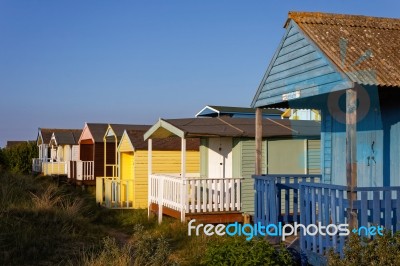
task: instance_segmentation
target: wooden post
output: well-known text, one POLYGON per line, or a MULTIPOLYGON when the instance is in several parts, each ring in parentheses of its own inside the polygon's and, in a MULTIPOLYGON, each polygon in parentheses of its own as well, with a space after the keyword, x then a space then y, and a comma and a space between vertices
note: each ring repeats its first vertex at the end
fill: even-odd
POLYGON ((181 196, 181 222, 183 222, 185 221, 186 203, 186 194, 185 196, 186 190, 186 140, 187 139, 183 138, 181 140, 181 181, 182 179, 181 188, 181 192, 180 190, 181 196))
POLYGON ((116 134, 114 134, 115 146, 115 160, 113 170, 113 180, 115 176, 116 177, 120 176, 119 175, 118 170, 118 162, 119 164, 118 156, 118 152, 117 154, 118 148, 118 140, 116 134))
POLYGON ((104 161, 103 172, 104 170, 103 176, 105 177, 107 176, 106 172, 107 158, 107 139, 105 135, 103 138, 103 143, 104 147, 103 148, 104 152, 104 156, 103 157, 104 161))
POLYGON ((357 214, 354 208, 354 203, 357 199, 357 192, 354 191, 357 186, 357 121, 357 93, 356 88, 351 88, 346 90, 346 177, 348 190, 347 195, 349 202, 348 222, 350 228, 357 228, 357 214))
POLYGON ((256 154, 255 171, 255 175, 261 175, 262 173, 262 109, 260 108, 256 108, 255 130, 255 138, 256 154))
POLYGON ((150 219, 151 212, 150 210, 151 200, 150 202, 151 194, 151 189, 152 185, 151 183, 152 165, 152 139, 148 139, 148 219, 150 219))

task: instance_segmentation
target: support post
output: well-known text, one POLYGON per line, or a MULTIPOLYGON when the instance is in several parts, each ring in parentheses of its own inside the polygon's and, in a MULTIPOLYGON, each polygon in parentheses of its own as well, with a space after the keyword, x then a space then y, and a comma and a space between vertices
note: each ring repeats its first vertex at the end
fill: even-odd
POLYGON ((181 222, 184 222, 185 220, 186 204, 186 140, 187 139, 183 138, 181 140, 181 192, 180 190, 181 196, 181 222))
POLYGON ((350 228, 357 228, 357 215, 356 211, 354 207, 354 203, 357 199, 357 192, 354 190, 357 186, 357 124, 357 93, 356 88, 351 88, 346 90, 346 178, 348 190, 347 191, 347 197, 349 201, 348 221, 350 228))
POLYGON ((150 209, 151 201, 151 189, 152 185, 151 183, 152 165, 152 139, 148 139, 148 219, 150 219, 150 215, 151 213, 150 209))
POLYGON ((255 138, 256 154, 255 171, 255 175, 261 175, 262 171, 262 109, 260 108, 256 108, 255 130, 255 138))
POLYGON ((118 166, 119 162, 118 157, 118 140, 116 134, 114 134, 115 148, 115 160, 113 170, 113 180, 115 177, 119 177, 118 166))
MULTIPOLYGON (((103 138, 103 143, 104 147, 103 148, 104 152, 104 156, 103 157, 104 161, 103 172, 104 170, 103 176, 106 177, 107 177, 106 171, 107 167, 106 164, 107 166, 107 139, 105 135, 103 138)), ((93 158, 94 160, 94 157, 93 158)))

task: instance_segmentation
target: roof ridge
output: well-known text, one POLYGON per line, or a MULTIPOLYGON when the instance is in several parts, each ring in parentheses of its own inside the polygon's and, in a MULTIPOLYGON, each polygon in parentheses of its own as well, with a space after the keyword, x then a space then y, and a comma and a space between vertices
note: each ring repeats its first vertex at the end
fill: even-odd
MULTIPOLYGON (((302 12, 290 11, 288 14, 288 19, 293 19, 296 23, 313 24, 338 25, 345 25, 353 27, 375 28, 384 29, 396 30, 400 30, 400 18, 393 18, 377 17, 361 15, 339 14, 332 13, 314 12, 302 12)), ((285 27, 289 24, 286 22, 285 27)))

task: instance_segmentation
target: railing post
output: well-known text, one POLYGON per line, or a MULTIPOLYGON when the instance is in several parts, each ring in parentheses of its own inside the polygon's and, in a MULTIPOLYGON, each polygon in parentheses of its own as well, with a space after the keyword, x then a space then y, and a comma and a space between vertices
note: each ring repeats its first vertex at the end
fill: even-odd
POLYGON ((181 138, 181 181, 182 179, 181 186, 181 192, 180 190, 181 196, 181 222, 184 222, 185 220, 186 204, 186 140, 185 138, 181 138))
POLYGON ((97 177, 96 180, 96 202, 101 204, 103 203, 103 199, 104 195, 103 194, 104 189, 103 186, 103 179, 101 177, 97 177))
POLYGON ((148 218, 149 220, 151 211, 150 209, 151 205, 152 179, 152 143, 152 139, 148 139, 148 218))
POLYGON ((163 204, 164 180, 164 176, 159 176, 158 179, 159 184, 158 185, 158 222, 160 225, 162 221, 163 211, 163 204))

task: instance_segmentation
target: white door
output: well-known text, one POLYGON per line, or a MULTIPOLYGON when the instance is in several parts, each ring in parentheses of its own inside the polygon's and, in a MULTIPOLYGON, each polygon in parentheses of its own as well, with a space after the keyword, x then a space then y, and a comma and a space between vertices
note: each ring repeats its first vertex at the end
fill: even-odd
POLYGON ((64 153, 63 148, 62 146, 58 146, 57 149, 57 156, 56 158, 57 162, 63 162, 64 160, 64 153))
POLYGON ((79 159, 79 145, 73 145, 72 148, 72 161, 78 161, 79 159))
POLYGON ((209 161, 209 165, 208 169, 209 173, 208 178, 232 178, 232 138, 228 137, 224 137, 222 138, 209 138, 209 153, 208 157, 209 161))
POLYGON ((52 162, 55 162, 57 158, 57 147, 52 146, 51 149, 50 156, 52 157, 50 157, 52 162))

